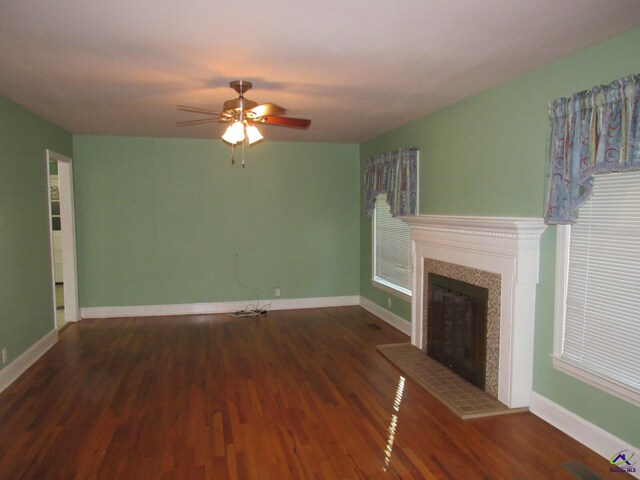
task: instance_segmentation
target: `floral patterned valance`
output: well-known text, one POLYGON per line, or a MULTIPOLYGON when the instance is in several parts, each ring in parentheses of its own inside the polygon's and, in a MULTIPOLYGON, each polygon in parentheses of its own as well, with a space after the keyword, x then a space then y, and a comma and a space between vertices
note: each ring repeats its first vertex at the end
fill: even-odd
POLYGON ((549 224, 570 224, 576 221, 578 208, 589 198, 592 188, 592 176, 596 174, 640 170, 640 75, 632 75, 590 90, 577 93, 568 98, 561 98, 551 102, 549 108, 550 130, 547 158, 547 176, 545 202, 545 222, 549 224))
POLYGON ((368 159, 365 163, 364 215, 372 216, 375 206, 375 197, 381 193, 386 193, 392 216, 398 216, 417 215, 417 166, 418 152, 416 148, 403 147, 396 150, 378 155, 368 159))

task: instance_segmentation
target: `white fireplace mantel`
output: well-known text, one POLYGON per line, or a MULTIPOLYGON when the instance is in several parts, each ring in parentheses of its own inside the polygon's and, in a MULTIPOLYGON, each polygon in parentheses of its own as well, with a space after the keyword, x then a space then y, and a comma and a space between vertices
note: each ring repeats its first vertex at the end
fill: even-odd
POLYGON ((495 273, 501 274, 500 341, 498 384, 498 399, 511 408, 528 406, 532 388, 533 364, 533 348, 536 286, 538 282, 540 236, 546 228, 541 218, 503 217, 484 217, 424 215, 413 217, 400 217, 411 226, 414 274, 412 304, 412 344, 422 349, 422 330, 424 271, 424 259, 433 259, 495 273))

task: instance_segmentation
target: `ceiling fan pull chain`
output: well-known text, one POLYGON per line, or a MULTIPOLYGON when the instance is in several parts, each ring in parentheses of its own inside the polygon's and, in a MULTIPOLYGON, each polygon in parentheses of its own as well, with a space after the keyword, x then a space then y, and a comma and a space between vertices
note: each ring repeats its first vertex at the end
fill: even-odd
POLYGON ((244 141, 243 139, 241 147, 242 153, 242 168, 245 168, 244 148, 244 141))
POLYGON ((234 146, 232 143, 231 148, 231 164, 233 165, 235 164, 234 151, 234 146))

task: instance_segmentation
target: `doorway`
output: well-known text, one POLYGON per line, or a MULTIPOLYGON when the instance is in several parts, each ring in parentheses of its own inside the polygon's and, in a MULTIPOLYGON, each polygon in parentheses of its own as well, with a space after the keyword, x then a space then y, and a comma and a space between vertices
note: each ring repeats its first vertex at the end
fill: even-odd
POLYGON ((69 322, 74 322, 80 320, 78 300, 76 253, 75 240, 75 224, 73 186, 72 163, 70 158, 47 149, 47 163, 49 199, 52 278, 54 305, 54 324, 56 329, 60 330, 69 322))

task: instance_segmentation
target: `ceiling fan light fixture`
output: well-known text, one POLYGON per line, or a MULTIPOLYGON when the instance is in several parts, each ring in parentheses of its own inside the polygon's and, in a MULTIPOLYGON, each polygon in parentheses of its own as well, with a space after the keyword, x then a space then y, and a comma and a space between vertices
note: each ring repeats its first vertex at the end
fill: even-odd
POLYGON ((262 140, 264 137, 255 125, 250 125, 246 127, 246 133, 248 138, 249 144, 250 145, 251 145, 262 140))
POLYGON ((236 141, 237 144, 237 142, 241 142, 244 140, 245 136, 245 129, 244 125, 241 121, 237 121, 232 124, 231 128, 235 137, 236 141))
POLYGON ((222 135, 222 139, 226 142, 232 144, 232 145, 236 143, 235 136, 232 129, 232 126, 229 126, 226 130, 224 134, 222 135))
POLYGON ((244 126, 241 121, 237 121, 227 128, 227 129, 222 137, 223 140, 233 145, 244 140, 245 135, 244 130, 244 126))

